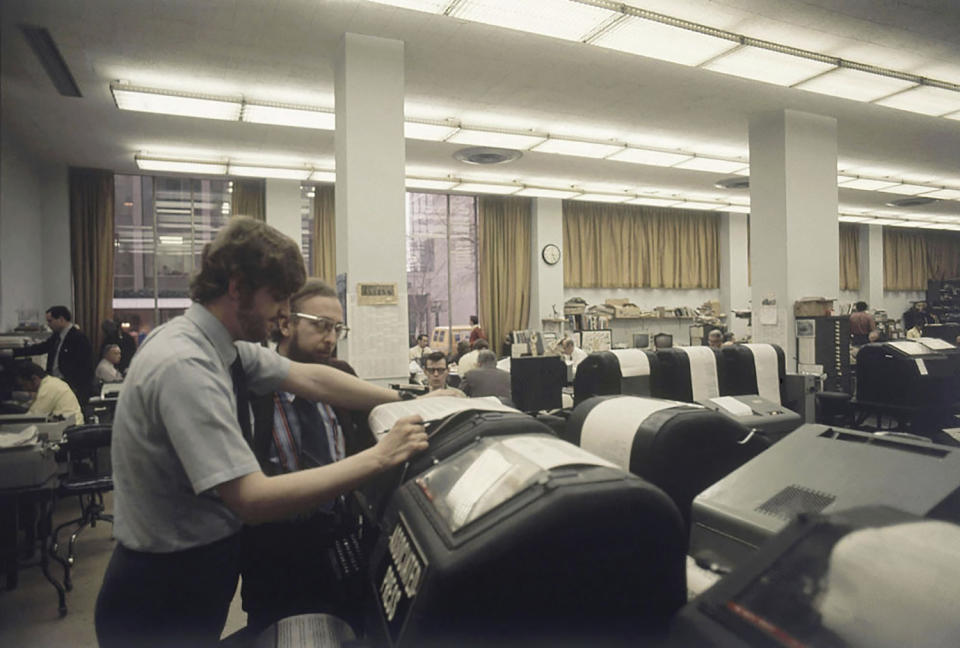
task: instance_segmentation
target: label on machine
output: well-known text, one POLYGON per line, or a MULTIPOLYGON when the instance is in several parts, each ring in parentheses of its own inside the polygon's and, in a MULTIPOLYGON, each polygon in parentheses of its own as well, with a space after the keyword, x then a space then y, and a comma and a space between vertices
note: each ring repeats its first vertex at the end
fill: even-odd
POLYGON ((404 625, 405 620, 422 581, 427 563, 413 539, 401 514, 389 537, 388 548, 375 572, 375 581, 382 610, 392 642, 396 642, 404 625))

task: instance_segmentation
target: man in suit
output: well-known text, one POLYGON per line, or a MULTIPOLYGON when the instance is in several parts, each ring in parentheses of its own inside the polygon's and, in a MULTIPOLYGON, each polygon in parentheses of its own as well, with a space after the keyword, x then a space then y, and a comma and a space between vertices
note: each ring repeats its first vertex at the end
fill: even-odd
POLYGON ((15 349, 13 353, 14 357, 32 356, 47 353, 46 372, 65 381, 73 391, 82 406, 89 397, 94 375, 92 348, 90 341, 84 333, 71 321, 72 317, 70 310, 66 306, 58 305, 46 310, 46 321, 53 333, 48 339, 40 343, 15 349))
MULTIPOLYGON (((280 521, 244 527, 241 537, 241 567, 243 608, 248 614, 247 636, 253 637, 281 618, 303 613, 322 612, 333 613, 356 623, 359 614, 329 564, 328 554, 338 539, 347 532, 343 502, 337 498, 323 504, 311 513, 280 521)), ((254 451, 265 473, 275 475, 330 464, 373 445, 373 438, 366 426, 365 414, 295 398, 293 394, 279 391, 254 400, 254 451)), ((337 342, 348 332, 343 323, 343 312, 336 291, 323 281, 311 278, 290 299, 290 316, 282 319, 272 333, 279 354, 297 362, 325 364, 353 375, 357 374, 350 365, 333 357, 337 342)))
POLYGON ((482 396, 497 396, 506 404, 512 406, 511 393, 511 377, 509 373, 496 367, 496 357, 492 351, 485 349, 478 352, 477 367, 471 370, 463 376, 460 387, 463 392, 469 397, 482 396))

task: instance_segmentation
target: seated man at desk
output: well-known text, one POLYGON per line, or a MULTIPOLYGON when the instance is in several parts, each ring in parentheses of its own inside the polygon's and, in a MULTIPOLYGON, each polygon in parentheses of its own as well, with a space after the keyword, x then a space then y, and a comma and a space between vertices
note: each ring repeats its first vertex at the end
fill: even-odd
POLYGON ((584 350, 576 346, 572 338, 566 337, 559 344, 561 353, 561 357, 567 365, 571 365, 575 369, 588 355, 584 350))
POLYGON ((78 400, 68 384, 59 378, 50 375, 42 368, 30 360, 22 360, 17 363, 17 374, 21 389, 36 394, 27 414, 42 416, 61 416, 68 420, 73 420, 78 425, 83 424, 84 420, 82 410, 78 400))
POLYGON ((487 348, 478 353, 477 367, 462 376, 461 389, 468 397, 496 396, 508 405, 512 405, 511 376, 509 372, 497 368, 495 354, 487 348))
POLYGON ((446 357, 444 353, 440 351, 436 351, 426 356, 424 362, 424 370, 427 377, 429 390, 431 392, 445 389, 450 391, 451 395, 462 396, 466 395, 461 390, 447 386, 447 379, 449 375, 449 370, 446 357))
POLYGON ((109 344, 104 347, 103 356, 96 368, 95 375, 98 381, 102 383, 111 383, 122 382, 124 377, 119 368, 122 353, 118 344, 109 344))
POLYGON ((477 366, 479 353, 490 348, 487 340, 481 338, 474 343, 472 350, 462 356, 458 360, 458 364, 457 371, 458 375, 463 376, 477 366))

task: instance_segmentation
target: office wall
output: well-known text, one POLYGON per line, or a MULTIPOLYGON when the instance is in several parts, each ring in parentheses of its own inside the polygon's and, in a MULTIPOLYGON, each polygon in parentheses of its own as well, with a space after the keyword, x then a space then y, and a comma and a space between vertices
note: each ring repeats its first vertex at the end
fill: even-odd
POLYGON ((41 213, 42 217, 43 295, 44 310, 51 305, 60 304, 73 308, 73 295, 69 214, 69 183, 67 166, 60 164, 40 164, 38 168, 41 213))
POLYGON ((44 301, 42 247, 43 223, 40 195, 40 181, 38 172, 33 160, 27 155, 17 139, 5 129, 2 133, 3 145, 0 149, 0 330, 10 330, 18 324, 18 310, 29 309, 45 310, 44 301))

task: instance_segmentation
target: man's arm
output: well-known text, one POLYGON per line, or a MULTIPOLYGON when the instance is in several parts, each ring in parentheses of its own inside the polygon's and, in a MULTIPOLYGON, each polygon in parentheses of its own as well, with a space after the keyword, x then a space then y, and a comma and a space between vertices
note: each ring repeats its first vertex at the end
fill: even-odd
POLYGON ((344 372, 326 365, 291 362, 290 370, 280 388, 312 401, 322 401, 329 404, 350 409, 370 409, 381 404, 400 400, 398 392, 371 384, 344 372))
POLYGON ((416 415, 399 419, 389 433, 375 446, 337 462, 311 469, 269 477, 258 471, 218 485, 216 490, 226 505, 247 524, 254 524, 283 519, 300 512, 305 512, 322 503, 351 490, 373 475, 405 461, 413 454, 427 448, 427 437, 420 417, 416 415))
MULTIPOLYGON (((13 348, 13 357, 19 357, 32 356, 50 353, 54 338, 53 334, 44 341, 36 344, 20 347, 13 348)), ((53 346, 53 350, 55 351, 57 347, 53 346)))

